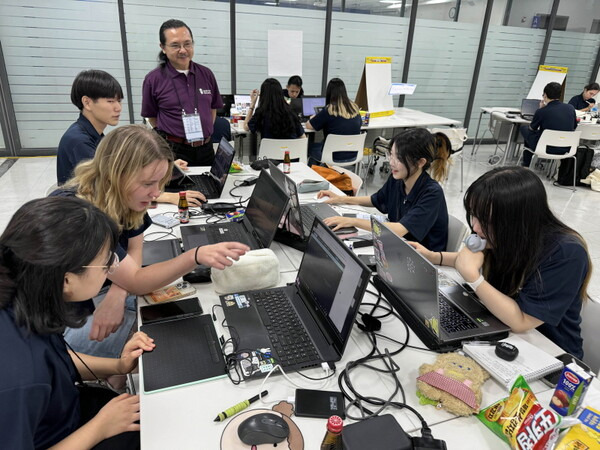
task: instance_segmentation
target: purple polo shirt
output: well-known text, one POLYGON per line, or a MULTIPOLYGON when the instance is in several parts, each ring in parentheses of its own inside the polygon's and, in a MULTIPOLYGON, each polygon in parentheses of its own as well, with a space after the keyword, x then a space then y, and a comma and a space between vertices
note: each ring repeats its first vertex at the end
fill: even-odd
POLYGON ((187 114, 193 114, 196 107, 200 116, 204 136, 207 137, 213 134, 213 123, 211 110, 221 108, 223 104, 216 80, 212 71, 204 66, 191 62, 188 76, 177 71, 168 61, 165 66, 160 66, 146 75, 143 85, 142 109, 141 113, 142 117, 156 117, 158 129, 174 136, 184 138, 185 134, 182 119, 182 105, 187 114), (197 97, 197 105, 194 104, 197 97))

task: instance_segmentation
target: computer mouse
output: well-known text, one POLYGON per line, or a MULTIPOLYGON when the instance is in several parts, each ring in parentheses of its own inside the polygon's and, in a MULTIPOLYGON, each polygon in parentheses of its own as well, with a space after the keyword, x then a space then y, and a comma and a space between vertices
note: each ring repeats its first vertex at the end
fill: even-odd
POLYGON ((273 444, 280 443, 289 436, 289 427, 282 417, 272 413, 260 413, 250 417, 242 422, 238 427, 238 435, 241 441, 248 445, 273 444))

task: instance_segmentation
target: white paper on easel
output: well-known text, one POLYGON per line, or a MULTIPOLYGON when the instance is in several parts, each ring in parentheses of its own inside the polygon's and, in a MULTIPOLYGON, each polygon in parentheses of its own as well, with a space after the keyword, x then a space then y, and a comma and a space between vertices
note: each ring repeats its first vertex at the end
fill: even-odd
POLYGON ((394 110, 393 101, 393 97, 388 94, 392 78, 391 73, 392 69, 391 58, 387 57, 367 57, 365 63, 366 91, 368 102, 368 109, 372 117, 377 117, 379 112, 384 115, 393 114, 394 110))
POLYGON ((527 99, 542 99, 543 95, 543 91, 546 85, 551 82, 556 82, 562 85, 567 74, 567 68, 551 66, 540 66, 533 84, 527 96, 527 99))
POLYGON ((302 62, 303 32, 296 30, 268 30, 268 77, 297 75, 302 76, 302 62))

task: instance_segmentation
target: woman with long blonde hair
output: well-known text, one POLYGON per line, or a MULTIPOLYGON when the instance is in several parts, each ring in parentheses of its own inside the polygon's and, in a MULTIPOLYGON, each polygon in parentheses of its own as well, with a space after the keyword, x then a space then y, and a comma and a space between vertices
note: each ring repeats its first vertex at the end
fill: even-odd
POLYGON ((104 212, 116 222, 120 230, 119 241, 116 252, 120 260, 118 268, 107 275, 111 283, 103 300, 95 299, 96 307, 93 317, 71 342, 70 330, 64 335, 73 347, 84 352, 101 356, 118 356, 131 326, 127 322, 120 326, 124 316, 124 303, 129 293, 139 295, 161 288, 194 269, 199 264, 221 269, 230 265, 248 250, 247 246, 239 243, 229 242, 205 246, 190 250, 171 260, 142 268, 143 232, 152 224, 146 208, 157 198, 170 178, 173 162, 173 154, 167 143, 157 134, 145 127, 138 125, 127 125, 114 130, 101 141, 94 158, 77 166, 74 178, 52 195, 75 196, 87 200, 104 212), (102 341, 119 329, 118 336, 111 336, 105 353, 93 340, 102 341))

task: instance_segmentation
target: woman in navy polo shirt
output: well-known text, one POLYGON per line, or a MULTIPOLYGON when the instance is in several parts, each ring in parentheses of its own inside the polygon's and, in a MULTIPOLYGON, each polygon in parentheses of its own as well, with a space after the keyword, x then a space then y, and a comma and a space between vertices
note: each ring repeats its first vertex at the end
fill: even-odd
POLYGON ((299 98, 303 97, 304 93, 302 86, 303 83, 301 77, 296 75, 290 77, 287 83, 286 88, 283 92, 284 97, 289 98, 299 98))
POLYGON ((305 138, 304 130, 298 118, 293 112, 290 106, 286 101, 283 95, 281 85, 278 80, 271 78, 267 78, 262 84, 260 88, 260 105, 255 109, 259 94, 257 90, 251 91, 251 105, 248 109, 248 113, 245 120, 244 125, 244 130, 262 134, 260 138, 283 139, 305 138))
MULTIPOLYGON (((323 130, 325 140, 328 134, 343 135, 355 135, 360 133, 362 123, 360 113, 360 109, 348 96, 344 82, 338 78, 334 78, 329 81, 326 91, 326 107, 322 109, 319 113, 310 118, 306 125, 307 129, 317 130, 315 131, 323 130)), ((308 155, 315 160, 320 161, 322 156, 323 142, 312 144, 308 155)), ((353 160, 356 156, 356 152, 336 152, 334 161, 340 161, 353 160)))
POLYGON ((101 300, 95 298, 96 307, 94 313, 83 328, 66 330, 65 338, 76 350, 100 356, 118 356, 131 327, 131 322, 124 321, 124 306, 135 311, 135 298, 127 293, 141 295, 163 287, 189 272, 200 264, 221 269, 232 264, 230 258, 237 259, 248 250, 247 245, 231 242, 203 246, 186 252, 174 259, 142 268, 143 234, 152 222, 147 210, 151 203, 157 198, 171 176, 173 164, 173 154, 166 141, 153 131, 141 125, 127 125, 114 130, 102 140, 93 159, 79 164, 75 170, 75 176, 61 189, 51 195, 75 196, 89 201, 111 217, 119 225, 120 233, 116 253, 120 260, 119 268, 107 277, 113 283, 106 287, 106 296, 101 300))
POLYGON ((536 174, 522 167, 502 167, 489 171, 476 180, 468 189, 464 198, 464 206, 473 230, 479 237, 488 240, 483 251, 473 252, 466 247, 457 253, 433 252, 416 243, 412 244, 433 263, 455 267, 489 310, 515 332, 523 332, 535 328, 563 349, 579 358, 583 357, 582 341, 580 330, 582 302, 588 297, 586 291, 590 279, 592 266, 585 242, 579 234, 556 218, 549 209, 545 188, 536 174))
MULTIPOLYGON (((428 130, 421 128, 414 128, 403 131, 391 139, 390 163, 392 174, 382 188, 371 196, 351 197, 339 196, 330 191, 320 191, 318 197, 330 197, 324 202, 332 204, 350 204, 376 208, 383 213, 388 215, 389 226, 396 234, 421 243, 427 247, 439 251, 446 250, 448 235, 448 213, 443 191, 437 180, 443 179, 448 163, 448 153, 438 149, 433 136, 428 130), (433 179, 427 172, 429 168, 434 174, 433 179)), ((325 223, 335 230, 352 226, 368 230, 372 227, 368 219, 341 217, 325 218, 325 223)))
POLYGON ((0 447, 7 449, 48 448, 60 443, 65 448, 139 449, 139 397, 126 394, 118 395, 107 390, 88 388, 82 391, 89 402, 79 401, 84 398, 74 384, 82 379, 93 380, 113 374, 125 374, 134 369, 141 354, 154 348, 153 340, 143 333, 137 333, 125 346, 119 359, 92 357, 67 350, 62 334, 64 326, 81 326, 82 320, 74 314, 71 303, 85 300, 97 293, 116 262, 114 250, 117 245, 118 228, 110 218, 88 202, 75 198, 44 198, 28 202, 15 213, 0 238, 0 357, 3 366, 0 375, 0 447))
POLYGON ((585 86, 582 93, 571 98, 568 103, 573 106, 576 110, 586 112, 590 110, 596 103, 594 98, 600 90, 600 85, 597 83, 592 83, 585 86))

